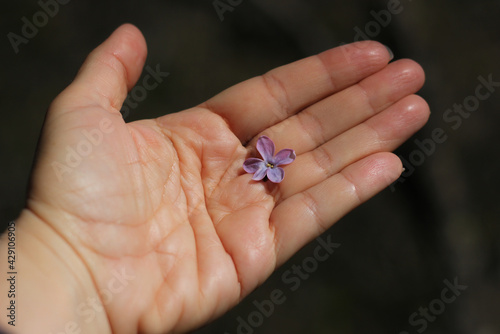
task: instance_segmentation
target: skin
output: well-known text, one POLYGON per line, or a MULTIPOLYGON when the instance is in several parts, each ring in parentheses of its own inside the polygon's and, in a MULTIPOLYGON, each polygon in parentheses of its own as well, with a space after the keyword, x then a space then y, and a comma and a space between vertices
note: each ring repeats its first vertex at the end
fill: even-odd
MULTIPOLYGON (((330 227, 345 214, 395 181, 402 172, 402 163, 391 152, 426 123, 430 110, 423 99, 415 95, 425 81, 421 66, 410 60, 400 60, 390 63, 391 57, 384 45, 369 41, 339 47, 276 69, 236 85, 194 108, 154 119, 125 123, 119 111, 124 99, 139 77, 146 57, 146 44, 140 32, 131 24, 119 28, 87 58, 76 78, 52 103, 47 114, 32 175, 26 206, 16 222, 18 287, 16 327, 8 326, 2 316, 2 327, 19 332, 148 333, 180 333, 194 329, 221 315, 247 295, 305 244, 330 227), (246 158, 257 155, 254 144, 261 134, 272 138, 277 149, 292 148, 298 153, 295 162, 285 167, 286 176, 282 183, 256 182, 240 167, 246 158), (69 147, 76 150, 86 138, 82 130, 92 133, 101 132, 102 140, 96 142, 78 164, 60 175, 54 170, 54 162, 65 163, 69 147)), ((7 254, 5 234, 0 247, 1 254, 7 254)), ((1 280, 0 291, 8 291, 7 281, 1 280)), ((1 261, 2 272, 8 272, 5 261, 1 261)))

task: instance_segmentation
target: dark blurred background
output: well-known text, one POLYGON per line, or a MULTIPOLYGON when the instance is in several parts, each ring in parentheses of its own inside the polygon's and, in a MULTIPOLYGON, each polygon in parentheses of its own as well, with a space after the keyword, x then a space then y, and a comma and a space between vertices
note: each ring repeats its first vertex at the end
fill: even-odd
POLYGON ((307 1, 303 0, 141 1, 60 1, 58 12, 44 22, 41 4, 34 0, 2 2, 1 19, 2 28, 0 89, 2 111, 0 125, 0 221, 4 224, 16 218, 23 206, 29 174, 45 111, 53 98, 70 83, 87 54, 110 34, 120 23, 130 22, 138 26, 145 35, 149 50, 147 64, 170 73, 169 77, 125 116, 128 121, 171 113, 196 105, 231 85, 279 66, 342 44, 368 38, 380 41, 393 49, 396 59, 412 57, 422 65, 427 75, 426 85, 420 93, 430 104, 432 113, 428 124, 396 152, 404 159, 407 170, 400 181, 351 213, 327 231, 323 237, 341 245, 326 261, 318 263, 311 260, 318 242, 314 241, 302 250, 235 309, 196 333, 460 333, 491 334, 500 332, 500 207, 498 194, 500 97, 500 33, 500 0, 307 1), (22 36, 23 17, 40 25, 37 34, 14 48, 8 36, 22 36), (277 289, 283 293, 281 305, 265 303, 277 289), (446 139, 434 144, 429 141, 440 128, 446 139), (298 266, 309 268, 307 275, 292 272, 298 266), (454 111, 464 105, 462 115, 454 111))

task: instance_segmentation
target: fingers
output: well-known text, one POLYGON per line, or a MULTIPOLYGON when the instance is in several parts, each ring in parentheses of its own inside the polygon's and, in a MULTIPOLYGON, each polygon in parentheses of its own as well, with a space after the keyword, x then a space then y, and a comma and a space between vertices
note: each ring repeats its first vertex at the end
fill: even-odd
POLYGON ((421 67, 412 60, 401 60, 390 64, 379 72, 372 75, 358 83, 307 108, 296 115, 264 131, 259 135, 266 135, 274 140, 277 146, 293 148, 298 155, 316 148, 334 137, 373 116, 405 97, 418 91, 423 85, 425 76, 421 67))
POLYGON ((382 44, 371 41, 364 41, 345 46, 339 47, 270 71, 264 75, 246 81, 232 87, 212 98, 202 105, 223 117, 228 123, 231 129, 242 142, 246 142, 265 129, 279 122, 300 111, 304 108, 361 80, 385 67, 392 57, 382 44))
POLYGON ((271 223, 275 229, 277 264, 281 264, 313 238, 318 236, 335 222, 361 203, 373 196, 396 180, 402 172, 402 164, 398 157, 390 153, 379 153, 365 158, 353 164, 322 182, 281 202, 275 209, 271 216, 271 223))
POLYGON ((134 85, 141 74, 146 56, 146 43, 140 31, 133 25, 125 24, 114 31, 108 39, 99 46, 89 55, 72 83, 53 103, 60 108, 52 108, 62 112, 93 105, 97 105, 110 112, 118 112, 128 92, 134 85))
POLYGON ((387 109, 364 122, 339 135, 316 149, 300 155, 293 164, 285 167, 286 176, 278 189, 281 200, 288 198, 317 184, 336 174, 351 164, 365 157, 375 153, 392 151, 400 145, 423 126, 429 117, 429 108, 425 100, 414 94, 399 101, 387 109))

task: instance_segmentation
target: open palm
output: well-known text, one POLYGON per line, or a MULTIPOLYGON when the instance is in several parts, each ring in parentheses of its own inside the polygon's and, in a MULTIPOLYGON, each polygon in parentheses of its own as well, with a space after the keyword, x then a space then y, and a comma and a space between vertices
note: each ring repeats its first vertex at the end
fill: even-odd
MULTIPOLYGON (((125 123, 119 111, 126 95, 140 75, 146 54, 145 42, 136 27, 124 25, 90 55, 73 83, 54 101, 48 113, 34 170, 27 208, 49 225, 69 244, 88 271, 94 290, 104 308, 95 318, 107 319, 107 329, 118 333, 149 332, 181 332, 191 330, 226 311, 254 289, 295 252, 352 209, 396 180, 402 171, 401 162, 391 152, 426 122, 429 107, 414 93, 423 85, 424 76, 420 67, 408 59, 388 64, 390 56, 385 47, 375 42, 363 42, 339 48, 281 67, 237 85, 194 108, 155 119, 125 123), (241 168, 245 159, 256 155, 255 144, 259 135, 267 135, 275 142, 277 149, 290 148, 297 152, 297 160, 285 168, 286 175, 282 183, 256 182, 241 168)), ((89 317, 82 315, 82 321, 95 321, 89 317)))

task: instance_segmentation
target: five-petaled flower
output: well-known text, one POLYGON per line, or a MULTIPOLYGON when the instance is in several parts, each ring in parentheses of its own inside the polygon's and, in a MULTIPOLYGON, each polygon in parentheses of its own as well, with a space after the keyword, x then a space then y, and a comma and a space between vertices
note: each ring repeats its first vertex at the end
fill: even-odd
POLYGON ((246 159, 243 165, 243 169, 248 173, 254 173, 252 179, 257 181, 261 180, 266 176, 272 183, 278 183, 282 181, 284 177, 284 169, 278 166, 292 163, 295 159, 296 155, 294 150, 290 149, 284 149, 280 151, 274 156, 275 146, 272 140, 266 136, 260 136, 257 142, 256 147, 263 159, 255 158, 246 159))

